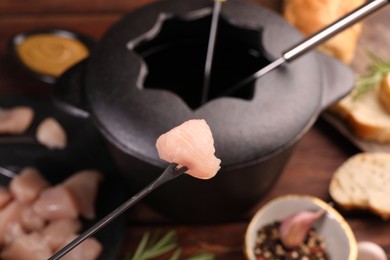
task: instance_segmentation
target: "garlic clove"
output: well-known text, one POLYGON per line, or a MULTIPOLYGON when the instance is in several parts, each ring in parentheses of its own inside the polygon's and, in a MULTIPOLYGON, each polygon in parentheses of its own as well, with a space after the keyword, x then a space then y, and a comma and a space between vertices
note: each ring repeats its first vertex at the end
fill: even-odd
POLYGON ((358 256, 357 260, 386 260, 388 259, 386 254, 382 247, 372 242, 367 241, 363 241, 358 243, 358 256))
POLYGON ((312 225, 320 218, 324 215, 325 211, 324 209, 321 209, 315 212, 311 211, 303 211, 295 213, 282 220, 279 230, 280 232, 280 238, 284 246, 288 248, 292 248, 297 247, 303 243, 312 225))

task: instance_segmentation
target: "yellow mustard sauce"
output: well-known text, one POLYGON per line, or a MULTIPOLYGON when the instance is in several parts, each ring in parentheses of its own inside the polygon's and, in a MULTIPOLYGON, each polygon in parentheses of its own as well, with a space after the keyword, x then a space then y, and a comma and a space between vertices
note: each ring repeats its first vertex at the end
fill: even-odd
POLYGON ((49 34, 37 34, 28 37, 22 43, 17 46, 17 52, 22 62, 32 70, 39 73, 57 77, 59 76, 69 68, 89 55, 89 50, 83 43, 78 40, 49 34))

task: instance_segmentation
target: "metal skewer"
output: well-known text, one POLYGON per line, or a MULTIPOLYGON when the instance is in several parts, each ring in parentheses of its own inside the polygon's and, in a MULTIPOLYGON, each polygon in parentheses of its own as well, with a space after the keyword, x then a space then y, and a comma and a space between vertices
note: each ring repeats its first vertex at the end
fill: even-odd
POLYGON ((282 57, 277 59, 242 81, 224 91, 220 96, 225 96, 233 93, 242 87, 265 74, 278 67, 285 62, 290 62, 294 60, 330 38, 345 29, 354 24, 388 4, 390 0, 374 0, 363 5, 315 34, 299 42, 287 50, 283 52, 282 57))
POLYGON ((147 186, 138 193, 125 202, 91 227, 53 255, 47 260, 58 260, 86 239, 94 234, 113 220, 119 216, 136 203, 148 194, 163 184, 179 176, 189 169, 185 167, 177 168, 177 164, 171 163, 160 176, 147 186))
POLYGON ((210 77, 212 65, 214 53, 216 37, 218 28, 218 23, 221 10, 222 6, 222 2, 224 2, 224 0, 214 0, 214 6, 213 10, 211 26, 209 39, 208 44, 204 75, 203 88, 203 90, 201 100, 201 104, 202 104, 206 103, 208 96, 209 93, 210 77))
POLYGON ((0 174, 9 178, 9 179, 13 179, 17 174, 14 172, 6 168, 0 166, 0 174))

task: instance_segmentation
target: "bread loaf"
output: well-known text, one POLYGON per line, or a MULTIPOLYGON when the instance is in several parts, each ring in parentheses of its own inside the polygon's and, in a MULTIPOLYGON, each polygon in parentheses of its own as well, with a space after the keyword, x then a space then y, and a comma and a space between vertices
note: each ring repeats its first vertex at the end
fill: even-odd
POLYGON ((331 196, 336 203, 345 209, 364 209, 369 210, 378 215, 384 219, 390 219, 390 154, 386 153, 361 153, 353 156, 342 164, 335 172, 330 183, 329 190, 331 196))
POLYGON ((331 111, 339 115, 346 123, 355 136, 361 139, 369 141, 374 141, 380 143, 385 143, 390 142, 390 114, 386 109, 385 101, 386 102, 390 111, 390 88, 389 86, 390 76, 386 76, 380 85, 376 86, 357 98, 355 97, 353 92, 351 93, 329 109, 331 111))
MULTIPOLYGON (((358 7, 363 4, 366 0, 284 0, 283 15, 287 21, 301 31, 304 36, 309 36, 319 31, 337 20, 358 7)), ((320 50, 337 58, 347 64, 350 64, 354 58, 357 42, 362 30, 362 24, 359 23, 354 25, 333 37, 319 47, 320 50)))

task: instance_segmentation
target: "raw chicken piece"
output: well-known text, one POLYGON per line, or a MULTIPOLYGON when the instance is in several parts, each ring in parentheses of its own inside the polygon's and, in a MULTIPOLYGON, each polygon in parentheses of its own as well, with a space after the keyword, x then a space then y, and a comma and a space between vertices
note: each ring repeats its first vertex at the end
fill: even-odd
POLYGON ((75 219, 61 219, 50 222, 44 229, 43 228, 40 232, 42 235, 44 242, 48 244, 51 249, 55 252, 62 248, 62 246, 66 243, 68 238, 72 235, 76 234, 81 228, 81 224, 79 220, 75 219))
POLYGON ((31 124, 33 120, 34 115, 34 111, 29 107, 21 106, 8 109, 0 109, 0 134, 21 134, 25 132, 31 124))
POLYGON ((10 200, 11 202, 12 197, 8 190, 5 188, 0 186, 0 209, 1 209, 7 205, 10 200))
POLYGON ((36 199, 41 191, 46 188, 50 185, 43 177, 37 169, 31 167, 27 167, 22 170, 18 175, 13 178, 10 184, 10 190, 11 194, 15 197, 15 199, 23 203, 30 203, 36 199))
POLYGON ((66 147, 67 141, 67 137, 65 131, 56 119, 49 117, 42 121, 37 128, 36 137, 38 141, 39 142, 44 145, 50 149, 63 149, 66 147))
POLYGON ((42 229, 45 225, 45 221, 34 211, 30 205, 22 205, 21 215, 20 218, 20 222, 23 229, 28 232, 35 231, 42 229))
POLYGON ((0 246, 8 245, 17 237, 25 233, 21 225, 20 221, 20 217, 22 213, 22 207, 20 203, 15 201, 11 201, 0 213, 0 246))
POLYGON ((34 231, 33 233, 25 234, 21 236, 16 239, 7 247, 1 252, 0 258, 4 260, 39 260, 48 259, 52 255, 52 251, 46 243, 43 243, 42 236, 34 231))
POLYGON ((95 202, 97 194, 99 184, 102 179, 102 174, 95 170, 84 170, 75 173, 63 182, 63 184, 66 188, 70 190, 75 197, 79 212, 85 218, 90 220, 95 218, 95 202))
POLYGON ((197 120, 189 120, 167 132, 159 137, 156 143, 156 145, 160 158, 171 163, 173 162, 179 164, 179 166, 186 166, 188 169, 187 173, 199 179, 208 179, 214 177, 220 168, 220 160, 213 155, 215 154, 214 142, 211 131, 205 120, 201 119, 197 120))
MULTIPOLYGON (((98 240, 92 237, 89 237, 72 250, 62 258, 60 259, 63 260, 94 260, 98 258, 98 257, 101 253, 103 249, 102 245, 100 244, 98 240)), ((63 247, 72 241, 76 238, 76 234, 68 237, 67 242, 63 245, 61 246, 63 247)))
POLYGON ((78 217, 79 213, 75 199, 73 195, 69 190, 62 185, 58 185, 51 187, 44 190, 37 199, 32 206, 34 211, 42 218, 49 221, 54 220, 65 218, 69 218, 73 219, 78 217))

